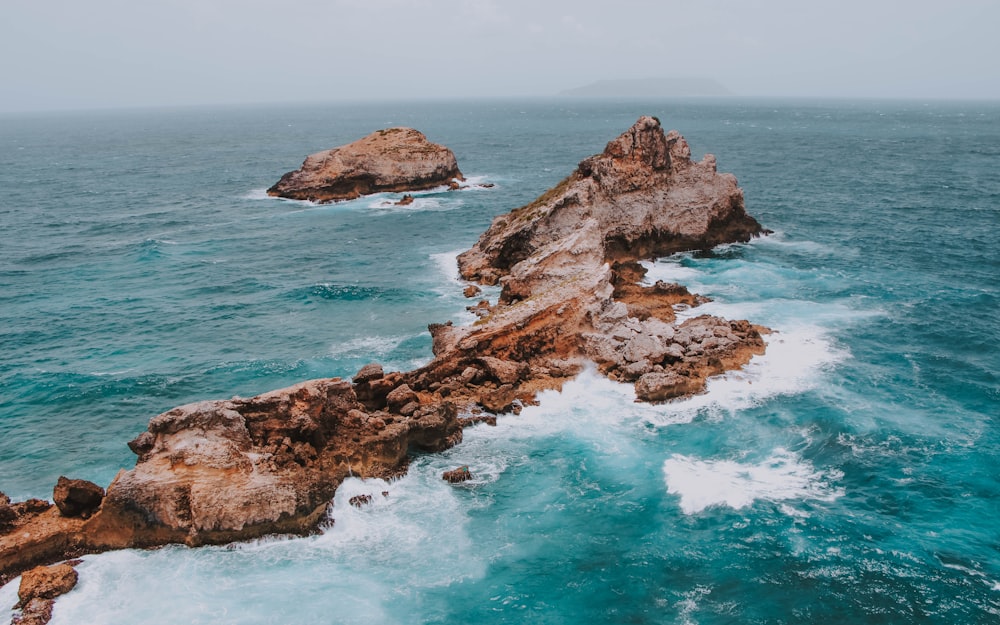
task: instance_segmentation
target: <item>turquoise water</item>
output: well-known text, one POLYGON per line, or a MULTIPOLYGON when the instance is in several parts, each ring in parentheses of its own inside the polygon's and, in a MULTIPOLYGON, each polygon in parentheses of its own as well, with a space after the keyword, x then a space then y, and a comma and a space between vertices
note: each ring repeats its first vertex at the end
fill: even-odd
MULTIPOLYGON (((519 415, 467 430, 465 443, 445 453, 417 458, 409 475, 391 484, 349 480, 336 495, 333 528, 321 535, 192 550, 179 547, 88 556, 80 567, 81 585, 58 602, 53 623, 830 623, 1000 623, 1000 382, 1000 243, 1000 105, 993 103, 814 102, 774 101, 581 102, 552 100, 144 111, 0 116, 0 489, 16 498, 47 497, 60 473, 105 483, 135 460, 125 445, 157 413, 188 401, 259 393, 308 378, 351 374, 369 360, 407 369, 430 359, 429 322, 468 320, 453 257, 472 244, 494 215, 529 202, 645 113, 684 133, 696 155, 711 151, 745 188, 748 210, 776 233, 764 240, 651 262, 651 278, 671 278, 715 299, 704 310, 772 326, 768 352, 743 371, 713 381, 708 394, 664 406, 634 404, 631 389, 589 374, 519 415), (263 190, 308 154, 392 125, 412 125, 455 151, 465 175, 497 185, 491 189, 421 193, 409 208, 385 206, 396 194, 325 206, 265 198, 263 190), (478 478, 457 488, 442 482, 440 472, 467 463, 478 478), (362 511, 345 504, 351 494, 390 492, 362 511)), ((15 600, 12 583, 0 590, 0 619, 15 600)))

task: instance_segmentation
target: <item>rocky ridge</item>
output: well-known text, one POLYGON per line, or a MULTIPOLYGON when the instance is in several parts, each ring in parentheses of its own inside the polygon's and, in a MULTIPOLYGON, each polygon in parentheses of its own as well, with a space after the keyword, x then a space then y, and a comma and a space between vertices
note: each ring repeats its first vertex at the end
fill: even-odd
POLYGON ((254 397, 195 403, 160 414, 129 446, 139 456, 134 469, 120 472, 103 494, 98 487, 60 479, 61 506, 38 500, 14 504, 0 496, 0 583, 34 565, 94 551, 180 542, 192 545, 227 542, 276 533, 305 534, 330 521, 327 512, 335 490, 347 476, 392 477, 406 470, 410 450, 441 451, 461 441, 463 425, 495 421, 495 413, 517 412, 543 389, 559 388, 590 362, 611 379, 634 382, 638 401, 663 401, 702 391, 709 376, 742 366, 765 349, 760 326, 704 315, 677 322, 675 309, 696 306, 706 300, 673 283, 641 284, 646 271, 639 261, 672 252, 749 239, 763 230, 744 210, 742 193, 732 175, 716 173, 713 156, 693 163, 685 140, 674 132, 665 135, 657 119, 645 116, 598 155, 585 159, 569 177, 531 204, 496 218, 474 247, 458 257, 460 272, 467 281, 501 286, 499 299, 475 305, 479 320, 468 326, 432 324, 434 360, 414 371, 385 373, 376 363, 363 368, 350 381, 337 378, 314 380, 254 397))
POLYGON ((320 203, 354 199, 371 193, 416 191, 451 185, 464 180, 452 151, 446 147, 429 141, 421 132, 411 128, 398 127, 379 130, 347 145, 309 155, 298 170, 286 173, 278 182, 267 190, 268 195, 291 199, 308 200, 320 203))

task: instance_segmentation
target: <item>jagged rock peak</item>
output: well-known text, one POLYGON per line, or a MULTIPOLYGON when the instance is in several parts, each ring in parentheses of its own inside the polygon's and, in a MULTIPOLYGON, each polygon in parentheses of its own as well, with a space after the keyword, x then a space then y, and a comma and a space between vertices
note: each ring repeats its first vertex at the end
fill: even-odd
POLYGON ((667 148, 667 142, 660 123, 656 117, 648 116, 641 116, 634 125, 621 135, 607 144, 602 156, 623 160, 629 160, 639 162, 657 170, 670 168, 671 160, 667 148))
POLYGON ((699 162, 691 162, 689 145, 676 130, 665 134, 657 118, 643 115, 631 128, 609 143, 603 152, 583 160, 572 174, 530 204, 497 217, 473 248, 458 257, 463 278, 492 284, 513 271, 518 263, 540 252, 545 247, 588 230, 586 248, 600 254, 605 261, 635 261, 687 250, 711 248, 717 244, 746 241, 764 231, 758 222, 745 212, 743 193, 732 174, 717 173, 715 156, 707 155, 699 162))
POLYGON ((464 180, 453 152, 445 146, 430 142, 424 134, 412 128, 396 127, 377 131, 349 144, 309 155, 300 169, 287 173, 266 192, 272 196, 319 202, 328 202, 353 199, 370 193, 416 191, 447 185, 456 180, 464 180))

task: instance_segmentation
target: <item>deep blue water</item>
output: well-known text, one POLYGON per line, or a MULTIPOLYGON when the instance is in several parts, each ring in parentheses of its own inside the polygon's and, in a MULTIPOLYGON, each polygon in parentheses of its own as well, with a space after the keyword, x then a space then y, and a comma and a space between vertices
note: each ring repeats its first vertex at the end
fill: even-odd
MULTIPOLYGON (((58 602, 53 623, 1000 623, 1000 242, 1000 104, 820 101, 604 101, 540 100, 135 111, 0 116, 0 489, 15 498, 48 497, 59 474, 105 483, 135 460, 125 445, 154 415, 185 402, 261 392, 313 377, 350 375, 371 359, 402 370, 430 359, 429 322, 468 321, 453 255, 469 247, 494 215, 529 202, 644 114, 656 115, 739 179, 749 211, 776 234, 751 243, 659 260, 650 271, 715 298, 704 310, 775 327, 766 356, 713 383, 708 394, 664 406, 635 405, 629 388, 589 375, 494 428, 478 426, 452 451, 418 458, 408 476, 388 485, 349 480, 336 495, 333 528, 321 536, 194 550, 177 547, 89 556, 80 567, 81 585, 58 602), (312 153, 392 125, 410 125, 454 150, 465 175, 496 184, 492 189, 422 193, 411 208, 382 206, 396 194, 325 206, 265 198, 263 190, 312 153), (440 471, 468 463, 478 478, 458 488, 441 481, 440 471), (351 494, 390 490, 365 511, 345 505, 351 494)), ((0 589, 0 618, 15 600, 12 584, 0 589)))

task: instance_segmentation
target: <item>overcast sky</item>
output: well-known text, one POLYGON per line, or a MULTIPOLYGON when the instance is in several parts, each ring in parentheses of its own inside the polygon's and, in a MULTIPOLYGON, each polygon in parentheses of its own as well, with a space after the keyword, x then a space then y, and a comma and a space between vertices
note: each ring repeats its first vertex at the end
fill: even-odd
POLYGON ((841 0, 837 2, 685 0, 59 0, 0 0, 0 111, 192 104, 318 101, 349 99, 509 96, 544 96, 601 79, 691 76, 711 78, 741 96, 802 96, 1000 99, 1000 0, 841 0))

